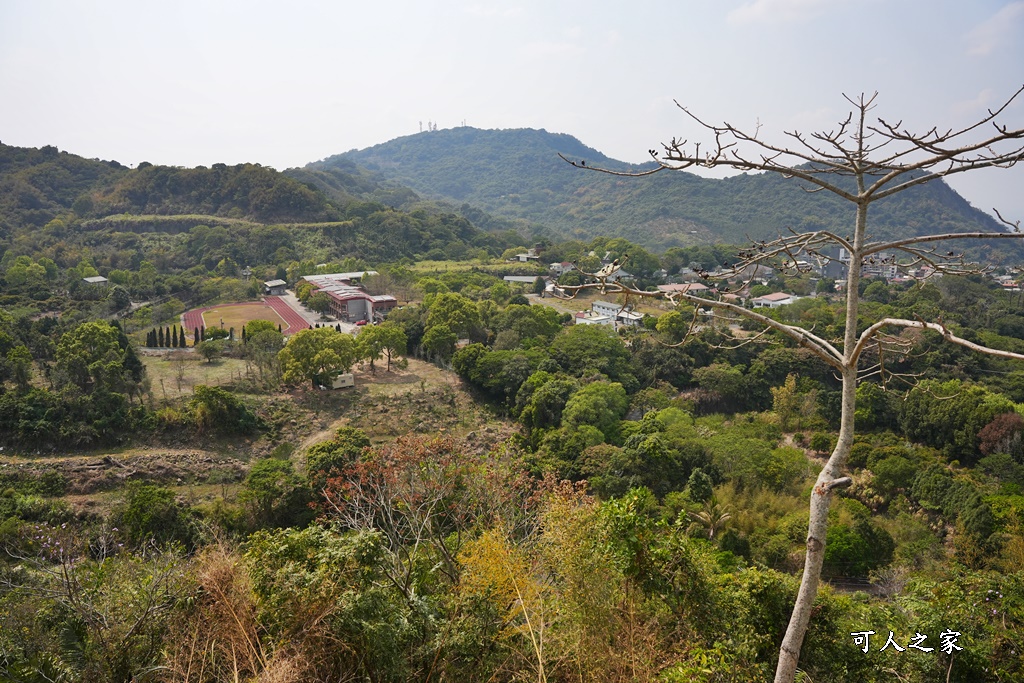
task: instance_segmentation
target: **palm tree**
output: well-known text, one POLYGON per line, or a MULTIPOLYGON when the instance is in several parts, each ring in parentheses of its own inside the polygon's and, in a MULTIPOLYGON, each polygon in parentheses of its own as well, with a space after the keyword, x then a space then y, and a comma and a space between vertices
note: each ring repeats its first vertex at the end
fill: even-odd
POLYGON ((704 509, 696 513, 688 512, 687 515, 693 522, 691 529, 700 526, 706 531, 708 540, 713 540, 715 533, 723 529, 732 516, 727 507, 719 504, 716 498, 713 496, 705 502, 704 509))

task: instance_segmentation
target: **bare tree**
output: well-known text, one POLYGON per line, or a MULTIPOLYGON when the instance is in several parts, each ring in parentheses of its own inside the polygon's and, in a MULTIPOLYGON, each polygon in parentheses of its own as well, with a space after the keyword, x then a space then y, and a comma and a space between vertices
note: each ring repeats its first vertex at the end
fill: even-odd
MULTIPOLYGON (((647 172, 623 173, 593 167, 562 157, 572 165, 615 175, 642 176, 669 170, 722 167, 744 171, 771 172, 802 181, 809 192, 827 191, 850 203, 855 214, 852 229, 847 237, 827 231, 792 233, 770 241, 759 241, 739 254, 739 262, 728 266, 724 276, 755 272, 758 266, 773 265, 792 272, 806 272, 813 262, 841 258, 847 265, 844 339, 829 340, 799 326, 782 323, 739 305, 720 300, 710 300, 682 292, 667 297, 676 302, 685 301, 726 314, 751 319, 810 350, 842 376, 842 416, 838 441, 812 489, 804 571, 797 599, 781 648, 775 683, 793 682, 819 584, 824 555, 828 511, 833 490, 852 483, 842 474, 853 440, 857 381, 872 375, 886 376, 886 353, 904 352, 911 341, 898 333, 909 328, 937 331, 946 341, 983 353, 1023 360, 1023 355, 982 346, 955 335, 942 321, 882 318, 858 334, 858 290, 863 267, 884 260, 887 265, 909 272, 964 274, 977 271, 961 254, 942 246, 951 239, 1021 239, 1019 223, 1010 223, 997 214, 1007 229, 1000 231, 924 235, 888 241, 872 241, 867 233, 869 208, 874 202, 936 179, 985 168, 1007 168, 1024 159, 1024 128, 1011 129, 997 120, 1024 89, 971 125, 958 129, 912 132, 900 123, 869 119, 877 94, 846 99, 854 109, 834 130, 810 134, 788 132, 789 143, 781 146, 758 137, 759 127, 751 134, 727 123, 713 126, 680 105, 681 110, 714 137, 709 149, 677 139, 649 152, 659 166, 647 172)), ((612 282, 603 270, 582 286, 562 288, 565 297, 591 287, 638 297, 659 295, 612 282)))

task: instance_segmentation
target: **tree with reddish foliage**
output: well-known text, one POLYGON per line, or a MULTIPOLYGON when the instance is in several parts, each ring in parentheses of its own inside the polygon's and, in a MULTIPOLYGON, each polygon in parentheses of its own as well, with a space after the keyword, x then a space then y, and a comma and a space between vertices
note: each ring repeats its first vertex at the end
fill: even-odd
POLYGON ((508 453, 474 454, 450 436, 431 437, 405 437, 365 451, 361 458, 327 481, 321 510, 346 529, 378 532, 382 535, 391 562, 384 570, 395 587, 410 600, 417 591, 416 584, 425 568, 433 567, 452 585, 458 582, 459 568, 456 558, 472 530, 499 525, 520 536, 533 518, 529 513, 535 502, 531 480, 517 465, 517 460, 508 453))
POLYGON ((983 454, 988 455, 995 453, 1005 453, 1013 456, 1015 460, 1021 461, 1024 457, 1024 419, 1017 412, 1006 412, 998 415, 978 433, 979 449, 983 454))

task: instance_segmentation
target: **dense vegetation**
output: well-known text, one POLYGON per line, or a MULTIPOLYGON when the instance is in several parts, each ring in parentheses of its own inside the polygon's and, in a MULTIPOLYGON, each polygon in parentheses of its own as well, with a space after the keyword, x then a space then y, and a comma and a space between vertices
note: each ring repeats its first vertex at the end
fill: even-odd
MULTIPOLYGON (((516 218, 551 229, 550 237, 588 239, 598 235, 625 237, 655 249, 709 243, 743 243, 750 239, 772 238, 791 229, 799 231, 823 229, 846 235, 850 229, 836 199, 820 193, 806 193, 799 185, 771 175, 754 174, 714 180, 687 173, 660 174, 640 181, 583 172, 564 163, 557 155, 614 170, 644 170, 652 164, 633 167, 609 158, 568 135, 530 129, 486 130, 463 127, 410 135, 362 150, 346 152, 309 167, 321 169, 342 168, 354 162, 432 198, 468 204, 497 215, 516 218)), ((991 217, 975 209, 940 181, 876 204, 872 211, 873 236, 879 238, 936 232, 958 232, 1000 229, 991 217)), ((1002 244, 997 250, 980 246, 988 263, 1020 258, 1019 248, 1002 244)))
MULTIPOLYGON (((0 285, 0 679, 16 681, 335 681, 339 680, 760 681, 770 675, 795 594, 806 532, 809 487, 834 439, 839 412, 836 376, 809 352, 770 335, 737 347, 712 323, 687 336, 693 309, 644 304, 643 325, 625 330, 571 324, 573 311, 590 302, 533 301, 534 283, 506 283, 501 274, 540 270, 491 258, 524 250, 522 237, 481 233, 463 216, 423 207, 388 208, 359 196, 374 187, 373 175, 310 169, 302 184, 252 165, 219 169, 125 169, 54 152, 5 150, 4 181, 21 187, 21 199, 5 193, 0 285), (405 306, 353 337, 327 324, 285 338, 273 323, 258 320, 182 345, 143 350, 147 337, 182 339, 179 315, 194 304, 255 299, 262 279, 369 267, 368 290, 395 294, 405 306), (359 388, 336 393, 319 388, 345 370, 357 373, 359 388), (67 190, 41 183, 42 168, 80 179, 67 190), (278 224, 284 205, 262 196, 295 199, 291 220, 327 222, 278 224), (462 258, 432 265, 414 262, 425 255, 462 258), (81 281, 95 274, 110 279, 105 289, 81 281), (144 216, 109 216, 106 211, 154 212, 144 216)), ((1014 361, 978 355, 923 332, 911 353, 889 360, 890 384, 864 380, 858 391, 858 437, 849 464, 853 485, 841 492, 829 526, 825 568, 830 585, 819 595, 800 666, 813 681, 1008 681, 1024 677, 1024 369, 1014 361), (866 653, 852 634, 873 630, 866 653), (958 649, 942 649, 942 635, 954 632, 958 649)), ((1024 316, 1020 296, 979 275, 911 286, 864 282, 861 325, 883 316, 941 318, 956 333, 997 348, 1024 351, 1024 316)), ((735 258, 734 247, 701 245, 656 254, 621 239, 543 242, 545 260, 593 263, 627 253, 642 285, 696 263, 710 268, 735 258)), ((842 334, 841 300, 806 277, 778 277, 761 288, 822 293, 770 313, 830 339, 842 334)))
POLYGON ((96 266, 137 268, 142 260, 166 260, 158 266, 187 270, 197 250, 205 251, 208 263, 228 258, 240 266, 313 259, 317 262, 355 258, 394 260, 429 256, 438 259, 497 254, 517 241, 513 233, 486 233, 474 227, 467 219, 420 201, 408 189, 390 189, 356 174, 295 172, 308 184, 256 164, 188 169, 141 164, 132 170, 115 163, 89 160, 49 147, 38 150, 0 145, 0 242, 8 259, 32 249, 62 265, 74 265, 87 252, 96 266), (166 235, 179 235, 199 229, 187 245, 166 235), (323 192, 328 177, 335 187, 352 190, 323 192), (230 253, 220 248, 227 241, 236 245, 230 253), (185 257, 175 251, 176 246, 192 252, 185 257), (29 240, 23 248, 17 244, 20 238, 29 240), (394 208, 399 203, 411 211, 394 208))

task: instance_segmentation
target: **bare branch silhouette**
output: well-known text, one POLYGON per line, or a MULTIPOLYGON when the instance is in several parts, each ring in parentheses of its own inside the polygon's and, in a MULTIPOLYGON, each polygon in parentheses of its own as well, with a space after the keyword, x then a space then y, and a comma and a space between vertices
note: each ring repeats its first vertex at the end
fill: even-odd
MULTIPOLYGON (((717 276, 732 277, 766 265, 791 273, 808 272, 815 264, 840 261, 845 267, 846 308, 843 340, 827 340, 803 328, 778 321, 755 310, 717 299, 706 299, 687 293, 643 292, 594 274, 585 274, 591 281, 578 286, 561 288, 567 297, 592 288, 639 297, 662 296, 676 304, 684 302, 749 319, 809 350, 834 369, 842 380, 842 416, 839 438, 812 491, 804 569, 800 589, 781 649, 775 683, 792 683, 821 577, 831 492, 850 480, 842 475, 853 441, 857 383, 865 377, 910 378, 886 367, 887 356, 906 357, 912 341, 886 332, 890 329, 931 330, 940 334, 945 341, 986 354, 1024 361, 1024 355, 983 346, 954 334, 944 323, 883 317, 858 335, 859 287, 865 266, 911 273, 916 280, 937 273, 963 274, 985 270, 980 266, 967 263, 961 253, 940 246, 949 241, 966 239, 999 240, 1024 238, 1020 225, 995 212, 1005 231, 921 235, 886 241, 867 240, 868 210, 875 201, 941 178, 984 168, 1009 168, 1024 159, 1024 128, 1013 128, 996 121, 1024 91, 1024 85, 999 106, 966 127, 911 132, 901 122, 869 121, 878 93, 846 98, 853 110, 831 130, 807 134, 795 131, 785 133, 792 146, 779 145, 762 138, 760 123, 751 134, 729 123, 711 124, 677 102, 680 109, 711 136, 710 146, 675 138, 648 152, 658 167, 640 172, 624 172, 581 165, 585 170, 629 177, 643 177, 664 171, 724 167, 738 171, 771 172, 809 184, 809 191, 826 191, 850 203, 853 220, 849 236, 824 231, 790 234, 755 242, 717 276)), ((688 335, 698 330, 692 323, 688 335)))

